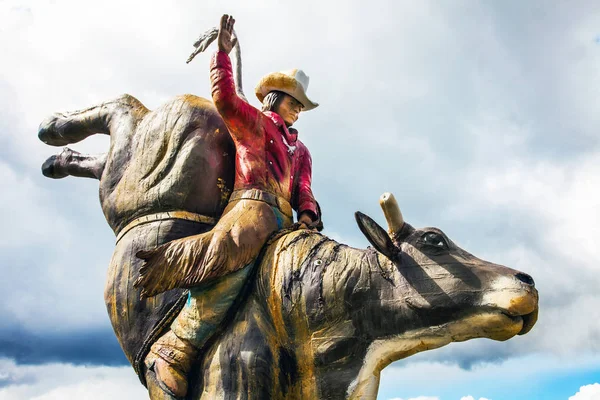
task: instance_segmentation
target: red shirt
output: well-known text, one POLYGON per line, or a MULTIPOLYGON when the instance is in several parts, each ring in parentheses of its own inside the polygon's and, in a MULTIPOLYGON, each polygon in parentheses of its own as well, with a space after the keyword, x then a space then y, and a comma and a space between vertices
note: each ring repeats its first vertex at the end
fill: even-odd
POLYGON ((317 204, 311 189, 312 161, 308 150, 301 141, 297 139, 298 133, 294 128, 288 129, 280 115, 273 112, 262 112, 242 99, 236 94, 230 57, 225 52, 219 51, 212 56, 210 72, 213 100, 229 131, 236 148, 236 166, 234 190, 255 188, 273 193, 287 200, 299 214, 305 211, 311 211, 318 219, 317 204))

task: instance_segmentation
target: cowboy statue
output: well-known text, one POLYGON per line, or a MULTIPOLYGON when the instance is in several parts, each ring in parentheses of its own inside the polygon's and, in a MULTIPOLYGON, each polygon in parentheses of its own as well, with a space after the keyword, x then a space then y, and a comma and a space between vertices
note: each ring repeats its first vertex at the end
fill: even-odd
POLYGON ((171 241, 152 250, 138 252, 138 257, 146 260, 136 284, 143 297, 150 297, 174 288, 190 288, 188 301, 171 325, 170 329, 153 344, 145 362, 147 367, 153 370, 162 389, 174 397, 184 397, 188 390, 188 374, 197 355, 221 323, 239 295, 262 247, 273 233, 284 228, 322 229, 320 210, 311 190, 311 157, 309 151, 298 138, 298 132, 291 127, 297 120, 300 112, 310 110, 318 106, 305 95, 309 79, 301 70, 272 73, 262 78, 256 88, 256 95, 262 103, 262 111, 253 107, 236 94, 232 68, 229 54, 235 44, 233 33, 234 18, 223 14, 218 33, 218 50, 211 59, 210 73, 213 100, 229 131, 236 148, 236 157, 234 190, 220 219, 210 232, 171 241), (298 223, 294 225, 292 209, 297 211, 298 223))

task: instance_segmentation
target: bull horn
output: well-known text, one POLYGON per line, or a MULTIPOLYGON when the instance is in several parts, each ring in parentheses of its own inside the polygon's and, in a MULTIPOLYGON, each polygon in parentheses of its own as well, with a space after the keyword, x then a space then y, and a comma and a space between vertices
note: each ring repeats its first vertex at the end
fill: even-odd
POLYGON ((403 217, 396 200, 392 193, 386 192, 380 198, 379 202, 385 216, 388 226, 388 232, 391 238, 403 227, 404 223, 403 217))

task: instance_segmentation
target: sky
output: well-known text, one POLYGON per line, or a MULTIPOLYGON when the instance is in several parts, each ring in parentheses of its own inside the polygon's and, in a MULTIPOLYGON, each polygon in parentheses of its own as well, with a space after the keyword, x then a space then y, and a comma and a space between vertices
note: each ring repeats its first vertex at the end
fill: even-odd
MULTIPOLYGON (((353 220, 357 209, 384 223, 377 199, 384 191, 394 192, 406 220, 415 227, 437 226, 462 247, 479 257, 532 274, 540 295, 540 318, 530 334, 503 342, 478 339, 419 354, 388 366, 383 372, 378 399, 429 400, 600 400, 600 223, 600 112, 600 3, 584 1, 345 1, 343 7, 332 1, 182 1, 154 4, 139 1, 1 0, 0 5, 0 217, 0 292, 0 400, 84 398, 89 399, 144 399, 146 395, 115 340, 103 301, 103 289, 115 239, 99 207, 97 180, 75 178, 48 180, 39 171, 44 159, 62 150, 45 145, 37 139, 37 125, 50 113, 85 108, 129 92, 152 110, 176 95, 188 93, 209 98, 208 54, 201 54, 189 65, 184 64, 198 35, 217 24, 222 13, 233 14, 243 54, 245 92, 254 106, 253 87, 264 73, 301 67, 311 78, 307 95, 321 106, 300 116, 296 126, 313 157, 313 190, 322 207, 326 235, 356 247, 368 246, 353 220)), ((68 147, 84 153, 102 153, 108 149, 109 137, 94 136, 68 147)))

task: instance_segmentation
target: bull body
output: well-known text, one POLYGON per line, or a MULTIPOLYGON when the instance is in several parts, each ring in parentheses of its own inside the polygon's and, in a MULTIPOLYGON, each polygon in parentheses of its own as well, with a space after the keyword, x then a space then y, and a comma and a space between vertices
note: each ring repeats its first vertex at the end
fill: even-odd
POLYGON ((183 290, 174 290, 142 301, 137 290, 132 287, 143 261, 135 257, 136 251, 149 249, 172 240, 205 232, 211 228, 211 224, 174 218, 162 218, 124 230, 129 223, 139 218, 162 212, 183 211, 216 219, 221 214, 233 186, 235 149, 224 123, 213 104, 208 100, 190 95, 180 96, 151 112, 130 94, 81 111, 54 114, 41 123, 38 135, 43 142, 57 146, 78 142, 93 134, 101 133, 110 135, 110 147, 108 153, 100 156, 85 156, 68 149, 46 161, 41 170, 50 178, 60 178, 70 175, 100 179, 100 203, 107 222, 116 234, 121 233, 109 265, 105 294, 105 302, 114 331, 129 361, 133 363, 147 338, 181 296, 183 290))
POLYGON ((459 248, 436 228, 410 230, 407 237, 395 243, 389 257, 374 249, 361 250, 349 247, 314 232, 296 232, 280 239, 268 247, 260 265, 255 282, 243 307, 226 330, 211 347, 197 372, 198 385, 190 398, 307 399, 376 399, 381 370, 390 363, 422 351, 437 348, 453 342, 482 337, 504 340, 529 331, 537 319, 537 292, 530 277, 518 271, 481 260, 459 248), (448 249, 440 250, 423 243, 423 235, 438 234, 448 245, 448 249))
MULTIPOLYGON (((374 247, 361 251, 336 242, 316 232, 299 231, 280 237, 263 249, 263 253, 247 286, 221 330, 202 351, 190 378, 189 399, 237 398, 256 399, 272 398, 311 399, 376 398, 380 370, 393 361, 456 341, 480 337, 504 340, 530 330, 536 320, 538 299, 532 278, 526 274, 479 259, 458 247, 437 228, 415 229, 402 221, 391 236, 364 214, 357 213, 358 225, 374 247)), ((39 135, 46 144, 59 145, 76 142, 94 133, 108 133, 112 139, 108 154, 100 156, 83 156, 68 150, 47 160, 42 169, 45 175, 56 178, 70 175, 100 178, 100 202, 109 225, 120 235, 109 268, 105 298, 112 325, 128 359, 139 369, 140 349, 168 327, 163 319, 182 294, 176 290, 142 301, 133 285, 142 261, 134 257, 137 251, 210 229, 210 224, 167 217, 128 228, 135 219, 168 211, 183 211, 213 217, 220 215, 232 184, 235 152, 225 126, 210 102, 193 96, 182 96, 151 112, 130 95, 80 112, 55 115, 42 123, 39 135)), ((142 369, 152 399, 169 399, 156 383, 153 372, 142 369)))

